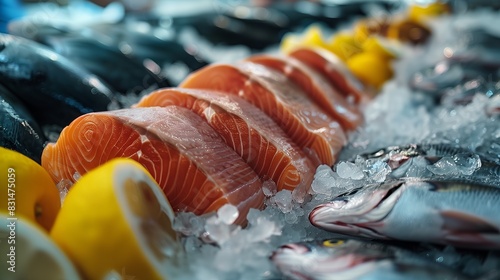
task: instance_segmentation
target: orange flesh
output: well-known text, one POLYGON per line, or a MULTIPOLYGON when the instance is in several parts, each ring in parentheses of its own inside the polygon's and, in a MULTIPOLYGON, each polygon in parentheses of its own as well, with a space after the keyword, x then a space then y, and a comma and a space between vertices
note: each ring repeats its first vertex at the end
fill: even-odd
POLYGON ((296 144, 278 127, 274 121, 257 108, 244 100, 236 96, 213 91, 176 88, 169 88, 156 91, 146 96, 135 106, 140 107, 160 106, 164 107, 174 105, 186 107, 196 113, 203 118, 220 134, 227 144, 237 152, 256 172, 263 179, 271 179, 276 183, 278 191, 283 189, 292 190, 298 188, 303 196, 309 188, 313 179, 314 169, 313 165, 296 144))
POLYGON ((322 163, 332 165, 335 161, 346 140, 345 134, 338 122, 329 117, 317 106, 299 89, 293 86, 287 78, 278 72, 260 65, 248 62, 237 65, 215 64, 203 68, 193 73, 184 80, 180 87, 189 88, 208 89, 222 91, 242 97, 263 111, 281 127, 295 143, 304 150, 316 166, 322 163))
POLYGON ((319 72, 328 79, 332 86, 337 89, 347 100, 352 99, 354 103, 359 104, 365 97, 361 90, 355 86, 354 78, 347 68, 344 67, 342 63, 334 54, 324 50, 305 48, 300 48, 290 53, 289 56, 299 60, 319 72))
MULTIPOLYGON (((249 208, 262 208, 264 199, 261 182, 257 175, 234 151, 227 146, 216 132, 198 116, 185 108, 171 106, 167 108, 139 108, 87 114, 78 118, 63 130, 57 143, 47 145, 42 154, 42 165, 57 183, 65 178, 75 183, 75 171, 81 175, 113 158, 120 157, 132 158, 142 164, 151 174, 163 190, 174 210, 193 212, 197 214, 212 212, 228 202, 237 206, 245 218, 249 208)), ((242 217, 238 222, 243 222, 242 217)))
POLYGON ((284 58, 265 55, 256 55, 247 59, 248 61, 260 64, 275 69, 288 77, 303 89, 314 102, 333 118, 340 122, 344 129, 348 130, 352 130, 359 126, 363 121, 363 116, 359 109, 353 104, 349 104, 346 100, 323 76, 300 61, 290 57, 284 58))

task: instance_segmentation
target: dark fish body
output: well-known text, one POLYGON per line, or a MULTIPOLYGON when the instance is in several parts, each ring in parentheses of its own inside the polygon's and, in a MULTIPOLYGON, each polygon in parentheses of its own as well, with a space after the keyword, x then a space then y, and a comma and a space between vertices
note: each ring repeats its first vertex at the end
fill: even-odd
POLYGON ((164 39, 156 36, 151 32, 143 32, 133 29, 129 25, 110 24, 91 26, 91 32, 103 39, 102 42, 108 45, 118 47, 128 55, 137 59, 144 64, 146 59, 153 62, 162 69, 166 65, 181 62, 187 66, 191 72, 209 64, 193 53, 191 53, 184 46, 172 38, 164 39))
POLYGON ((46 140, 41 129, 40 128, 23 104, 15 96, 2 86, 0 86, 0 146, 17 151, 23 154, 37 162, 40 163, 42 151, 46 140))
POLYGON ((428 242, 478 249, 500 250, 500 217, 498 213, 500 206, 500 188, 484 185, 450 181, 426 181, 391 182, 380 185, 375 184, 365 186, 335 198, 330 202, 317 206, 311 213, 309 217, 312 224, 320 228, 339 233, 368 238, 428 242))
POLYGON ((369 280, 384 279, 469 279, 469 278, 449 268, 430 261, 411 251, 394 246, 381 243, 351 239, 330 239, 286 244, 277 249, 270 258, 281 272, 290 279, 308 279, 323 280, 346 279, 369 280))
POLYGON ((120 93, 137 92, 153 87, 158 88, 170 86, 164 77, 160 76, 159 73, 154 73, 147 68, 140 62, 123 54, 117 47, 107 46, 95 39, 82 37, 53 37, 45 39, 45 44, 49 46, 57 52, 85 69, 101 78, 120 93))
POLYGON ((0 34, 0 82, 25 104, 28 109, 40 125, 52 125, 65 126, 80 115, 96 111, 106 111, 113 98, 113 91, 95 75, 89 73, 64 57, 37 43, 10 35, 0 34))

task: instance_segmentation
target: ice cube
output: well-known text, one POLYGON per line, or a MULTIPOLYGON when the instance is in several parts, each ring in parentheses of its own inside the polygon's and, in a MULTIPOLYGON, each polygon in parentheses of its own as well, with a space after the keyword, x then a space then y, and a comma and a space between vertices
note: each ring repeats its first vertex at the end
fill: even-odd
POLYGON ((350 162, 340 162, 340 163, 336 165, 336 171, 340 178, 359 180, 363 179, 364 177, 363 171, 355 164, 350 162))
POLYGON ((450 157, 444 157, 432 165, 427 166, 427 169, 433 173, 437 175, 445 175, 454 176, 458 174, 459 174, 459 170, 456 165, 454 160, 450 157))
POLYGON ((333 170, 328 166, 326 165, 320 165, 317 169, 316 173, 315 174, 314 179, 311 185, 311 190, 313 194, 322 194, 327 195, 331 194, 334 178, 333 170))
POLYGON ((376 160, 369 165, 367 167, 366 173, 367 171, 369 180, 376 182, 383 182, 388 174, 390 174, 392 170, 386 162, 380 160, 376 160))
POLYGON ((236 206, 229 204, 225 204, 227 205, 222 206, 217 212, 218 217, 221 222, 227 224, 227 225, 232 224, 233 224, 236 219, 238 218, 239 214, 238 210, 236 206))
POLYGON ((459 153, 461 154, 457 154, 452 157, 460 173, 464 175, 470 175, 474 173, 475 171, 481 167, 481 161, 480 157, 476 154, 459 153))
POLYGON ((228 241, 231 235, 231 230, 230 226, 221 222, 215 217, 210 217, 207 221, 205 225, 205 229, 210 239, 217 243, 217 244, 221 245, 228 241))
POLYGON ((63 179, 57 183, 57 187, 59 191, 61 205, 63 205, 63 203, 67 195, 69 190, 73 184, 69 179, 63 179))
POLYGON ((280 210, 284 213, 290 212, 292 208, 292 195, 291 191, 287 190, 283 190, 279 192, 273 197, 272 196, 272 200, 280 210))
POLYGON ((262 188, 263 192, 266 197, 269 197, 277 193, 277 187, 275 182, 271 180, 267 180, 263 182, 262 188))

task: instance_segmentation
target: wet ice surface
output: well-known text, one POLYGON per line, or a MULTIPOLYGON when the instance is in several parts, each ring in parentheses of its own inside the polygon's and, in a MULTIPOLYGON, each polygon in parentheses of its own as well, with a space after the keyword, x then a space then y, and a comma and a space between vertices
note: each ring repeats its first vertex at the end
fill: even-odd
MULTIPOLYGON (((226 207, 208 218, 197 217, 189 213, 180 213, 175 220, 174 228, 183 235, 182 241, 187 253, 187 261, 180 279, 282 279, 268 258, 276 248, 282 244, 310 239, 331 238, 336 235, 316 228, 308 222, 308 214, 315 206, 355 187, 387 180, 389 176, 423 177, 442 176, 467 176, 477 171, 483 165, 481 160, 475 153, 446 156, 431 164, 420 157, 413 159, 399 169, 400 174, 393 174, 390 166, 385 162, 374 159, 365 160, 355 155, 389 146, 413 143, 443 143, 468 149, 486 156, 491 160, 500 162, 500 132, 499 119, 500 97, 489 98, 483 94, 477 94, 468 105, 449 107, 435 107, 426 96, 411 91, 407 83, 411 74, 442 59, 444 47, 458 47, 464 45, 463 39, 456 35, 458 30, 465 28, 462 23, 453 18, 447 18, 439 21, 439 26, 429 47, 405 50, 405 55, 394 66, 399 76, 387 83, 378 97, 365 108, 366 124, 350 135, 349 143, 341 155, 339 162, 334 167, 318 166, 311 189, 311 197, 301 205, 294 202, 290 191, 282 191, 267 199, 267 208, 261 211, 251 210, 248 216, 249 223, 246 228, 227 224, 235 216, 234 208, 226 207)), ((492 252, 482 252, 462 251, 450 246, 431 246, 419 253, 431 260, 448 266, 474 277, 488 273, 497 273, 500 266, 500 256, 492 252)), ((461 15, 468 23, 478 18, 494 18, 499 16, 491 12, 479 11, 466 15, 461 15)), ((471 26, 482 25, 474 22, 471 26)))

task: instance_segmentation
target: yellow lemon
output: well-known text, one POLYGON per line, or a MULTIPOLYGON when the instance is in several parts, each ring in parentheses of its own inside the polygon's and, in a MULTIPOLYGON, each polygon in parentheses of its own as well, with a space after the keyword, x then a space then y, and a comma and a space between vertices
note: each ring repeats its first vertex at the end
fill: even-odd
POLYGON ((341 60, 346 61, 352 56, 362 52, 362 46, 360 42, 352 35, 348 33, 342 32, 332 37, 331 41, 328 45, 328 50, 329 50, 338 56, 341 60))
POLYGON ((300 37, 292 33, 287 33, 283 38, 280 45, 280 50, 285 53, 289 53, 290 52, 296 48, 300 46, 300 41, 301 43, 300 37))
POLYGON ((26 279, 35 280, 44 280, 48 279, 55 280, 80 279, 78 272, 71 261, 49 237, 45 230, 38 225, 23 217, 13 218, 6 213, 1 211, 0 216, 0 279, 5 280, 22 280, 26 279))
POLYGON ((392 77, 393 73, 391 68, 390 61, 380 56, 373 53, 366 52, 354 56, 347 61, 347 66, 356 77, 361 80, 364 84, 369 85, 378 89, 388 80, 392 77))
POLYGON ((55 184, 46 170, 33 160, 15 151, 0 147, 0 211, 7 211, 10 216, 23 216, 33 221, 35 221, 48 231, 49 231, 60 208, 60 199, 59 192, 55 184))
POLYGON ((364 52, 370 52, 376 54, 385 58, 392 59, 399 57, 399 52, 396 47, 395 43, 384 38, 377 36, 371 36, 365 40, 362 47, 364 52))
POLYGON ((88 279, 101 279, 112 274, 135 279, 169 279, 174 270, 176 263, 182 253, 181 247, 172 228, 173 211, 163 192, 144 167, 130 159, 118 158, 110 161, 85 174, 70 189, 50 234, 55 241, 67 254, 88 279))
POLYGON ((291 33, 284 36, 281 43, 280 48, 283 52, 287 53, 299 47, 320 47, 325 48, 326 46, 325 40, 323 39, 323 35, 321 29, 318 25, 311 25, 304 31, 302 35, 296 35, 291 33))
POLYGON ((420 20, 425 20, 428 18, 450 13, 451 9, 449 5, 442 2, 438 1, 425 5, 410 5, 408 12, 408 17, 413 20, 419 21, 420 20))

